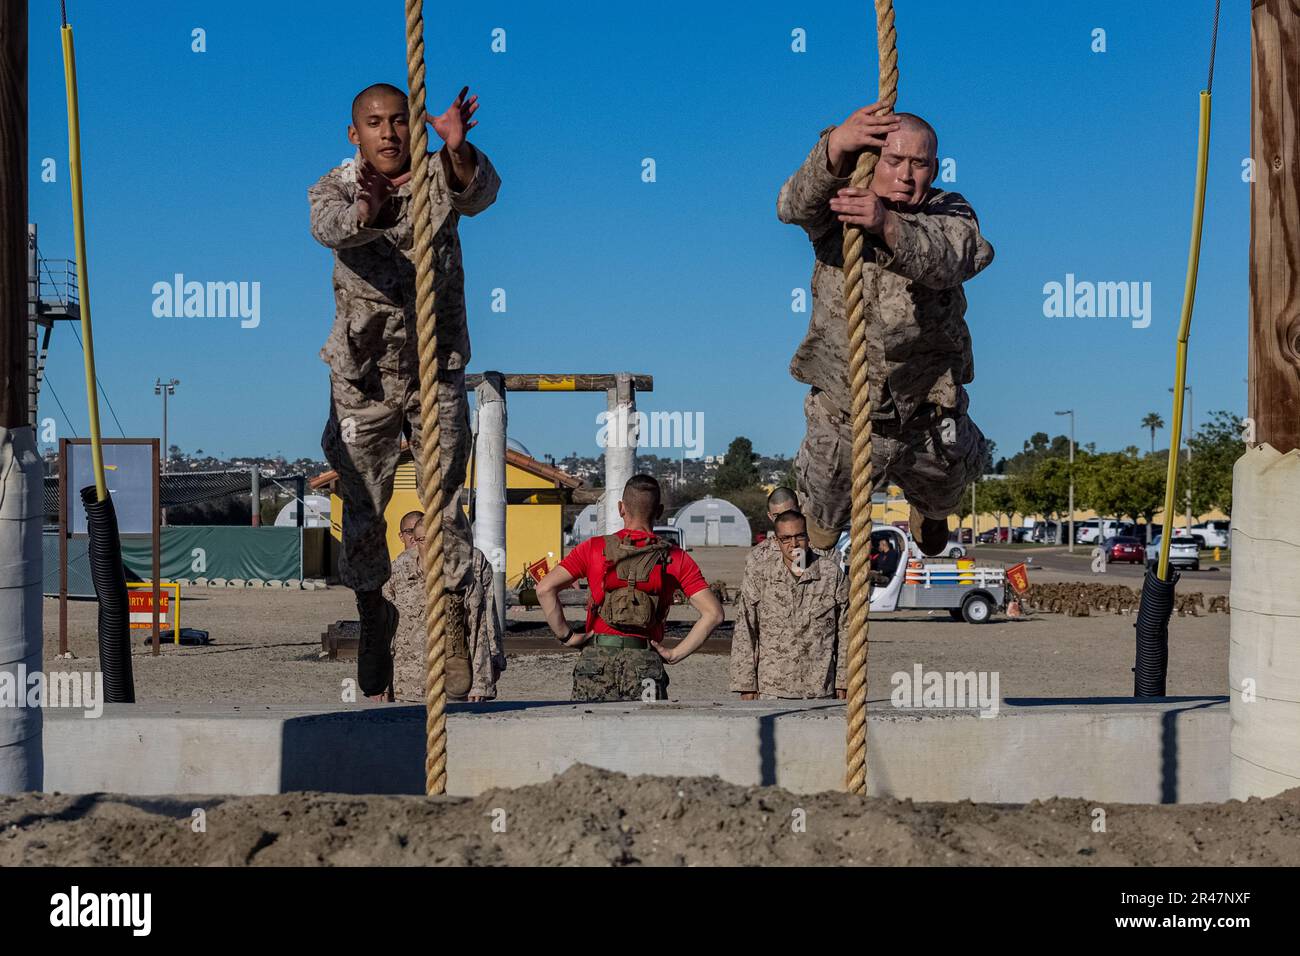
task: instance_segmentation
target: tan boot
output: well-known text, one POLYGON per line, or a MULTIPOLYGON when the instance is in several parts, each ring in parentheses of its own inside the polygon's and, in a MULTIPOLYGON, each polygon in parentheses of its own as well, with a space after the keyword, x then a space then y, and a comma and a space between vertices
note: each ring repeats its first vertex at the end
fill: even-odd
POLYGON ((933 557, 942 553, 948 542, 948 527, 945 519, 925 518, 914 505, 910 507, 909 526, 914 540, 926 556, 933 557))
POLYGON ((805 515, 806 527, 810 543, 814 548, 824 551, 833 549, 838 542, 841 532, 826 529, 819 525, 811 516, 805 515))

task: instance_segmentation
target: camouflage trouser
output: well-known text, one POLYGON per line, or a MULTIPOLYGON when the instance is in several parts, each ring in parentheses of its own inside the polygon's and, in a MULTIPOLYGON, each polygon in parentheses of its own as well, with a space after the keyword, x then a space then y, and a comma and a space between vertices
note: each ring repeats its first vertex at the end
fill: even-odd
MULTIPOLYGON (((327 461, 337 473, 343 506, 342 547, 339 568, 341 582, 354 590, 379 589, 389 576, 390 568, 384 513, 391 499, 401 437, 406 434, 416 461, 417 487, 423 488, 419 465, 421 433, 418 381, 414 377, 376 370, 360 383, 331 375, 331 405, 321 444, 327 461)), ((444 579, 448 588, 462 591, 471 569, 472 537, 469 524, 460 504, 470 449, 470 431, 463 370, 441 370, 439 377, 440 454, 443 501, 444 579)))
MULTIPOLYGON (((979 475, 984 454, 984 436, 965 412, 969 401, 963 393, 960 408, 949 410, 923 406, 902 426, 895 418, 873 420, 872 476, 875 489, 891 481, 901 488, 908 502, 929 518, 947 518, 956 508, 966 486, 979 475)), ((847 529, 851 514, 852 450, 852 414, 833 407, 821 390, 812 387, 804 402, 807 430, 794 464, 802 511, 824 528, 831 531, 847 529)))
POLYGON ((640 700, 647 687, 645 680, 653 683, 654 699, 666 701, 669 679, 662 659, 654 649, 613 648, 589 644, 582 649, 574 669, 572 699, 576 701, 617 701, 640 700))

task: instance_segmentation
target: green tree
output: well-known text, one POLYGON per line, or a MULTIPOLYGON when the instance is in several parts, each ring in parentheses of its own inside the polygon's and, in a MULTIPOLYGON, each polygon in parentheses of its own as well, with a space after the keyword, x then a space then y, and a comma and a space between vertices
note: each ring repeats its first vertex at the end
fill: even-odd
POLYGON ((998 520, 998 528, 1003 527, 1001 519, 1004 515, 1007 519, 1008 537, 1010 537, 1010 526, 1016 507, 1016 498, 1012 484, 1012 479, 990 479, 980 483, 977 493, 977 507, 994 515, 998 520))
POLYGON ((720 497, 725 497, 726 493, 756 487, 759 481, 759 471, 755 463, 756 457, 750 440, 742 436, 732 440, 723 462, 716 471, 713 482, 714 494, 720 497))
POLYGON ((1165 423, 1159 414, 1155 412, 1150 412, 1142 419, 1141 426, 1142 427, 1150 430, 1151 440, 1151 453, 1155 452, 1155 431, 1165 427, 1165 423))
POLYGON ((1179 472, 1186 471, 1191 487, 1192 509, 1195 514, 1203 514, 1216 508, 1230 516, 1232 505, 1232 471, 1236 461, 1244 452, 1240 418, 1229 411, 1221 410, 1211 413, 1210 418, 1187 442, 1191 450, 1191 463, 1183 462, 1179 472))

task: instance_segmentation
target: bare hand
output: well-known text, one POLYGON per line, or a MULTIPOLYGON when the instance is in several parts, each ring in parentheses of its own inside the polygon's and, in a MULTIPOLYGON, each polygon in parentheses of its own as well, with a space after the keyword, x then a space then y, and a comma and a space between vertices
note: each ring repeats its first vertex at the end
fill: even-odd
POLYGON ((479 703, 483 702, 485 698, 483 696, 471 695, 467 697, 467 702, 472 703, 479 703))
POLYGON ((409 171, 391 179, 362 159, 357 171, 358 185, 358 193, 355 203, 359 222, 364 225, 372 223, 391 194, 408 181, 411 175, 409 171))
POLYGON ((477 95, 466 97, 470 89, 466 85, 458 94, 452 103, 444 113, 430 118, 426 115, 426 120, 451 151, 456 152, 463 147, 469 130, 476 126, 478 121, 471 118, 478 108, 477 95))
POLYGON ((842 700, 847 700, 847 689, 837 689, 835 693, 837 699, 842 700))
POLYGON ((675 656, 674 651, 667 648, 661 641, 651 640, 650 645, 667 664, 673 664, 677 662, 675 656))
POLYGON ((853 112, 841 125, 831 131, 828 138, 828 160, 831 171, 839 175, 847 175, 848 169, 862 151, 868 149, 878 151, 885 145, 888 134, 899 129, 902 125, 892 110, 881 102, 877 102, 853 112))
POLYGON ((745 701, 749 701, 757 699, 757 692, 742 692, 740 695, 740 699, 745 701))
POLYGON ((833 212, 837 213, 840 222, 859 226, 869 232, 878 233, 883 229, 886 211, 881 199, 871 191, 848 187, 840 190, 837 196, 831 198, 829 205, 833 212))

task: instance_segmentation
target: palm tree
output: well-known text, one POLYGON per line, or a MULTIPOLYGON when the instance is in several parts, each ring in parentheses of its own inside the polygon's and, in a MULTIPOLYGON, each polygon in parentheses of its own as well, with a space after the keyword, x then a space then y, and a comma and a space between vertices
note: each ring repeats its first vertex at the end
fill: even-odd
POLYGON ((1144 417, 1141 423, 1141 427, 1149 429, 1151 434, 1151 450, 1154 454, 1155 434, 1155 430, 1165 427, 1165 423, 1158 413, 1152 411, 1144 417))

